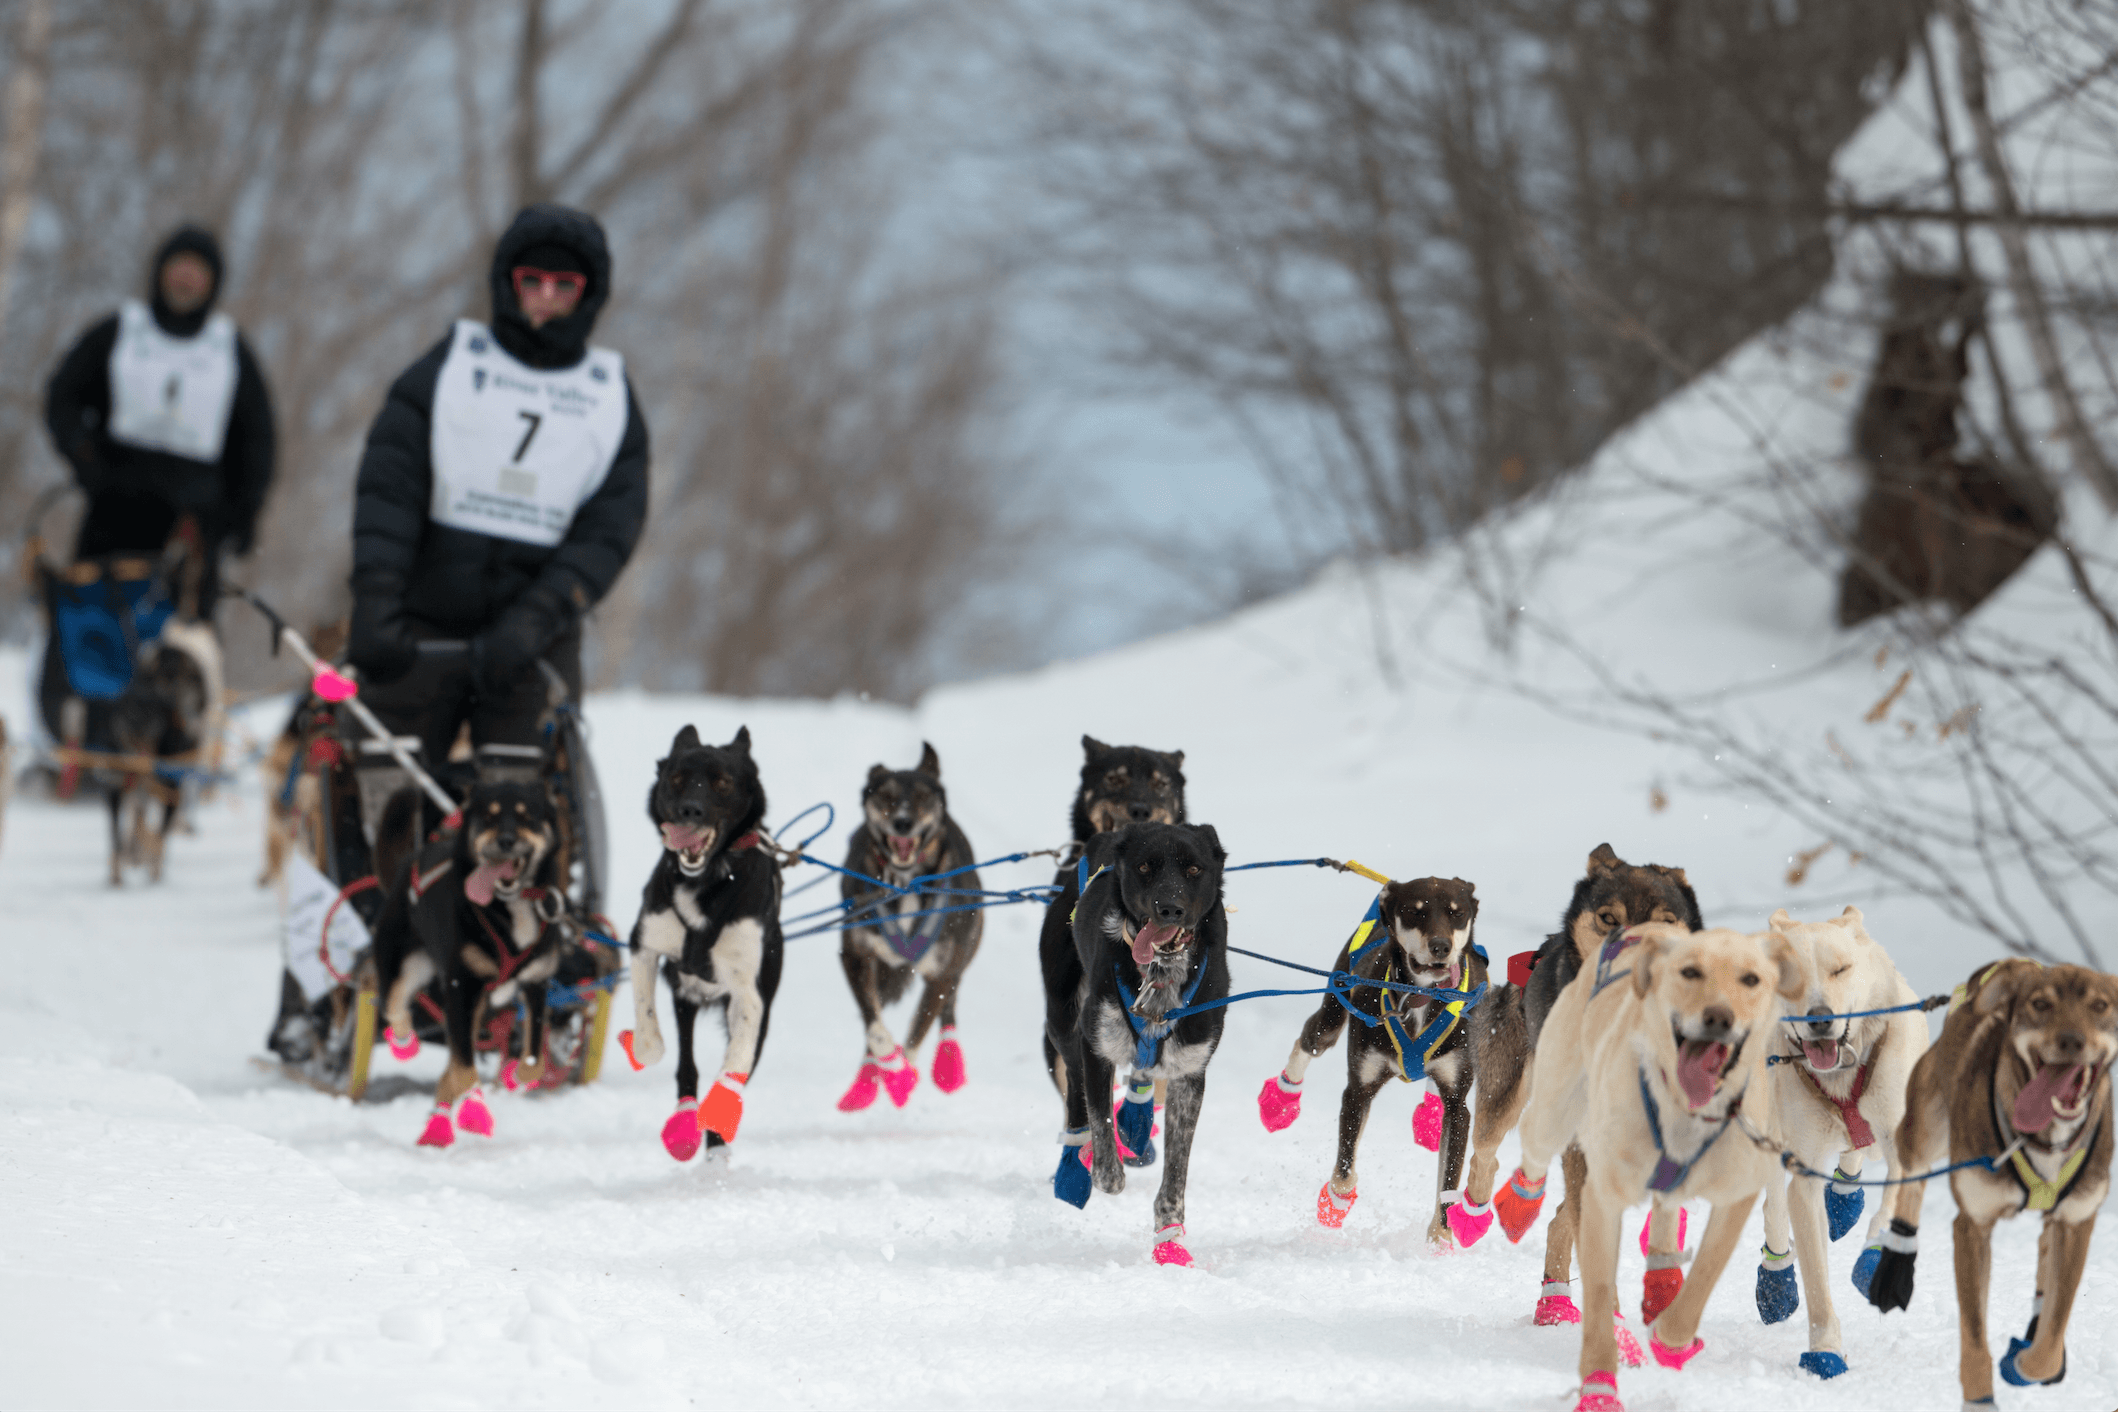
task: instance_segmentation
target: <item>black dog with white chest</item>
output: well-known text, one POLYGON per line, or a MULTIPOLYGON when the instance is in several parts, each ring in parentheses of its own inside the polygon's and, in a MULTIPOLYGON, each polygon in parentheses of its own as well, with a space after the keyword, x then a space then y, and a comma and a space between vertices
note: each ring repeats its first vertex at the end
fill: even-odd
POLYGON ((663 970, 672 991, 678 1036, 677 1109, 661 1131, 665 1147, 679 1162, 732 1141, 742 1117, 744 1090, 761 1053, 783 965, 779 867, 765 847, 760 827, 767 805, 746 726, 725 746, 703 745, 694 726, 679 731, 649 793, 649 815, 662 833, 663 852, 644 890, 641 911, 629 938, 636 1027, 619 1038, 636 1070, 658 1061, 665 1050, 653 999, 656 971, 663 970), (701 1006, 717 1006, 723 1012, 728 1042, 715 1080, 701 1101, 693 1045, 694 1022, 701 1006))
MULTIPOLYGON (((1112 1108, 1113 1083, 1120 1065, 1130 1068, 1133 1088, 1166 1082, 1166 1152, 1153 1218, 1156 1263, 1190 1264, 1183 1242, 1189 1152, 1203 1099, 1206 1068, 1219 1042, 1225 1017, 1223 1008, 1191 1009, 1225 998, 1229 991, 1226 922, 1220 891, 1226 855, 1212 827, 1142 822, 1093 838, 1079 867, 1084 879, 1072 920, 1079 981, 1056 986, 1047 966, 1047 1038, 1063 1057, 1068 1129, 1054 1183, 1055 1196, 1084 1207, 1092 1186, 1112 1195, 1123 1190, 1125 1175, 1112 1108), (1082 1168, 1079 1148, 1090 1148, 1091 1166, 1082 1168)), ((1127 1142, 1145 1142, 1147 1125, 1140 1121, 1127 1142)), ((1146 1105, 1127 1103, 1128 1117, 1146 1105)))

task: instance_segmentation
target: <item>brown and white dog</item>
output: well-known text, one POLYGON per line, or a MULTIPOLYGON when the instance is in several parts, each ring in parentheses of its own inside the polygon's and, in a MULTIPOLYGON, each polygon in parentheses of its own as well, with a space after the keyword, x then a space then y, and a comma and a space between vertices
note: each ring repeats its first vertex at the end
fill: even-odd
POLYGON ((144 867, 153 882, 161 881, 167 838, 180 821, 185 798, 183 775, 164 772, 204 764, 208 742, 217 738, 222 697, 221 652, 210 626, 177 618, 166 624, 160 637, 142 648, 132 679, 111 709, 111 730, 116 752, 132 761, 108 796, 111 844, 109 878, 111 886, 122 886, 124 866, 144 867), (159 825, 149 823, 151 805, 161 804, 159 825))
MULTIPOLYGON (((1784 909, 1774 912, 1767 926, 1798 949, 1808 981, 1808 995, 1788 1012, 1800 1021, 1782 1023, 1774 1047, 1775 1139, 1814 1173, 1836 1161, 1834 1183, 1775 1171, 1765 1193, 1765 1247, 1757 1278, 1757 1304, 1763 1321, 1774 1324, 1791 1316, 1808 1294, 1809 1348, 1800 1360, 1801 1368, 1826 1379, 1847 1370, 1841 1330, 1829 1290, 1826 1235, 1833 1242, 1852 1230, 1866 1201, 1858 1181, 1869 1157, 1880 1154, 1889 1181, 1904 1174, 1894 1137, 1905 1110, 1905 1084, 1928 1043, 1927 1023, 1918 1008, 1852 1018, 1865 1012, 1919 1004, 1917 995, 1867 930, 1859 908, 1848 906, 1837 920, 1797 924, 1784 909)), ((1888 1200, 1883 1198, 1870 1219, 1865 1251, 1854 1271, 1854 1284, 1864 1287, 1879 1257, 1888 1200)))
MULTIPOLYGON (((1913 1069, 1896 1143, 1903 1159, 1915 1172, 1987 1158, 1990 1166, 1966 1166, 1949 1174, 1957 1209, 1953 1231, 1960 1339, 1960 1380, 1965 1403, 1991 1403, 1994 1376, 1985 1321, 1994 1223, 2025 1211, 2042 1213, 2035 1306, 2029 1328, 2001 1360, 2002 1377, 2020 1386, 2057 1383, 2066 1371, 2065 1339, 2099 1207, 2108 1196, 2114 1136, 2110 1066, 2118 1050, 2118 978, 2085 968, 2013 959, 1982 968, 1957 992, 1941 1035, 1913 1069)), ((1924 1182, 1896 1188, 1889 1233, 1868 1294, 1883 1311, 1906 1308, 1911 1295, 1924 1182)))
POLYGON ((1683 1289, 1650 1325, 1650 1348, 1663 1367, 1680 1368, 1704 1346, 1695 1334, 1706 1301, 1733 1252, 1751 1208, 1772 1175, 1775 1156, 1753 1137, 1772 1123, 1773 1091, 1765 1070, 1785 1002, 1799 1000, 1808 988, 1799 951, 1784 935, 1653 923, 1628 929, 1605 944, 1592 966, 1560 995, 1543 1027, 1530 1097, 1521 1118, 1522 1172, 1541 1184, 1550 1164, 1572 1142, 1584 1157, 1579 1243, 1583 1295, 1579 1412, 1621 1412, 1616 1383, 1619 1343, 1616 1276, 1621 1217, 1644 1198, 1666 1217, 1687 1201, 1711 1202, 1712 1216, 1683 1289))
MULTIPOLYGON (((1487 982, 1486 958, 1473 941, 1477 904, 1474 885, 1462 879, 1426 878, 1388 883, 1379 896, 1375 928, 1364 926, 1341 949, 1332 967, 1380 984, 1355 988, 1347 999, 1365 1021, 1353 1026, 1347 1053, 1347 1079, 1340 1106, 1336 1163, 1316 1201, 1317 1221, 1326 1227, 1340 1227, 1357 1199, 1356 1153, 1373 1100, 1393 1076, 1408 1082, 1424 1077, 1436 1086, 1413 1119, 1417 1135, 1423 1118, 1432 1123, 1439 1154, 1436 1203, 1427 1233, 1430 1243, 1452 1246, 1458 1239, 1451 1225, 1470 1221, 1473 1241, 1491 1221, 1490 1209, 1464 1211, 1458 1186, 1470 1136, 1469 1098, 1473 1081, 1468 1030, 1475 1015, 1463 1002, 1383 988, 1390 981, 1449 991, 1475 992, 1487 982)), ((1336 1044, 1350 1017, 1345 1002, 1332 993, 1305 1022, 1281 1074, 1267 1080, 1259 1096, 1260 1115, 1268 1132, 1284 1129, 1298 1117, 1302 1083, 1310 1062, 1336 1044)))

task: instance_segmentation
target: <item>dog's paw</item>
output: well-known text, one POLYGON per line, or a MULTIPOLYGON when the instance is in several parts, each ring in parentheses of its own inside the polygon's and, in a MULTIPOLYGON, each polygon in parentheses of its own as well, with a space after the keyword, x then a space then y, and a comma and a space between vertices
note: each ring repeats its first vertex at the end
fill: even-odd
POLYGON ((1258 1101, 1261 1119, 1267 1131, 1280 1131, 1290 1126, 1299 1117, 1301 1098, 1300 1085, 1289 1081, 1283 1073, 1266 1080, 1260 1092, 1258 1101))
POLYGON ((661 1141, 671 1157, 680 1162, 687 1161, 698 1152, 701 1141, 701 1129, 695 1100, 683 1099, 662 1128, 661 1141))
POLYGON ((417 1056, 421 1047, 421 1042, 415 1031, 401 1034, 393 1027, 386 1026, 384 1033, 385 1041, 392 1058, 400 1062, 406 1062, 417 1056))
POLYGON ((1417 1145, 1431 1152, 1438 1152, 1444 1125, 1445 1108, 1439 1095, 1430 1091, 1424 1095, 1412 1118, 1412 1130, 1417 1145))
POLYGON ((1187 1267, 1193 1265, 1193 1257, 1182 1243, 1186 1228, 1180 1223, 1165 1226, 1156 1232, 1156 1241, 1152 1253, 1153 1262, 1159 1265, 1173 1265, 1187 1267))
MULTIPOLYGON (((1826 1188, 1824 1202, 1830 1240, 1836 1242, 1847 1234, 1858 1224, 1865 1207, 1865 1191, 1857 1186, 1848 1186, 1835 1179, 1826 1188)), ((1858 1177, 1859 1172, 1847 1173, 1841 1168, 1834 1172, 1834 1177, 1850 1181, 1858 1177)))
POLYGON ((1802 1370, 1822 1379, 1827 1380, 1846 1373, 1849 1369, 1844 1357, 1837 1352, 1812 1350, 1799 1355, 1798 1365, 1802 1370))
POLYGON ((1626 1324, 1622 1313, 1613 1313, 1613 1331, 1621 1362, 1628 1368, 1638 1368, 1644 1365, 1645 1357, 1638 1342, 1626 1324))
POLYGON ((724 1142, 733 1142, 743 1114, 743 1095, 748 1075, 730 1072, 720 1076, 699 1103, 697 1110, 697 1125, 701 1133, 717 1134, 724 1142))
POLYGON ((1460 1247, 1467 1248, 1477 1243, 1490 1229, 1494 1220, 1493 1205, 1490 1201, 1482 1205, 1475 1205, 1467 1201, 1461 1191, 1443 1192, 1442 1200, 1447 1203, 1445 1211, 1448 1228, 1460 1247))
POLYGON ((1087 1132, 1062 1134, 1062 1149, 1053 1181, 1054 1197, 1078 1208, 1085 1208, 1092 1193, 1090 1173, 1077 1156, 1077 1150, 1087 1138, 1087 1132))
POLYGON ((945 1026, 935 1052, 930 1071, 935 1087, 947 1095, 963 1087, 966 1081, 964 1057, 953 1026, 945 1026))
POLYGON ((1866 1247, 1857 1258, 1851 1272, 1851 1283, 1864 1300, 1869 1298, 1882 1250, 1878 1244, 1866 1247))
POLYGON ((1779 1323, 1791 1317, 1800 1307, 1799 1283, 1791 1252, 1774 1254, 1767 1246, 1763 1251, 1756 1278, 1755 1299, 1761 1321, 1768 1325, 1779 1323))
POLYGON ((1618 1395, 1615 1373, 1596 1372, 1587 1376, 1582 1383, 1574 1412, 1624 1412, 1624 1406, 1618 1395))
POLYGON ((879 1062, 880 1079, 894 1106, 901 1109, 905 1106, 919 1079, 919 1072, 899 1046, 891 1055, 879 1062))
POLYGON ((1908 1308, 1914 1285, 1914 1270, 1917 1251, 1917 1229, 1894 1217, 1880 1244, 1881 1248, 1867 1293, 1869 1302, 1883 1312, 1908 1308))
POLYGON ((542 1083, 544 1075, 544 1065, 542 1060, 518 1060, 510 1059, 503 1067, 501 1076, 504 1087, 510 1091, 535 1089, 542 1083))
POLYGON ((434 1147, 445 1147, 453 1144, 455 1136, 448 1108, 437 1106, 430 1114, 426 1125, 416 1145, 434 1147))
POLYGON ((1125 1166, 1144 1167, 1154 1164, 1156 1154, 1152 1136, 1154 1129, 1152 1096, 1153 1088, 1151 1082, 1129 1091, 1114 1108, 1114 1129, 1125 1166))
POLYGON ((1644 1273, 1641 1307, 1643 1322, 1651 1324, 1676 1298, 1682 1289, 1684 1280, 1683 1270, 1670 1267, 1649 1270, 1644 1273))
POLYGON ((1681 1370, 1704 1349, 1704 1338, 1697 1337, 1688 1345, 1680 1349, 1664 1345, 1650 1328, 1649 1346, 1656 1362, 1662 1366, 1674 1370, 1681 1370))
POLYGON ((853 1082, 837 1104, 838 1110, 842 1112, 853 1112, 865 1110, 875 1102, 880 1090, 881 1070, 871 1058, 863 1062, 853 1082))
POLYGON ((1097 1152, 1091 1165, 1091 1175, 1095 1188, 1107 1195, 1116 1195, 1123 1192, 1126 1182, 1125 1169, 1114 1142, 1108 1155, 1097 1152))
POLYGON ((1579 1324, 1582 1317, 1570 1294, 1570 1285, 1565 1281, 1552 1281, 1543 1283, 1533 1318, 1533 1325, 1544 1327, 1579 1324))
POLYGON ((459 1099, 455 1117, 456 1125, 464 1131, 483 1137, 492 1137, 494 1129, 492 1114, 484 1099, 481 1089, 474 1087, 459 1099))
POLYGON ((1512 1243, 1518 1243, 1534 1223, 1541 1209, 1546 1189, 1545 1178, 1530 1183, 1518 1167, 1499 1192, 1495 1192, 1491 1203, 1504 1232, 1512 1243))
POLYGON ((2019 1360, 2022 1355, 2030 1350, 2034 1337, 2034 1320, 2031 1336, 2027 1338, 2010 1338, 2008 1352, 1999 1360, 1999 1369, 2004 1380, 2012 1386, 2027 1387, 2056 1385, 2063 1381, 2067 1370, 2065 1354, 2063 1348, 2059 1370, 2049 1378, 2042 1379, 2034 1378, 2022 1370, 2019 1360))
POLYGON ((1340 1229, 1358 1198, 1357 1189, 1342 1195, 1334 1192, 1328 1179, 1319 1190, 1316 1203, 1316 1217, 1319 1225, 1331 1229, 1340 1229))
POLYGON ((664 1042, 658 1027, 622 1031, 619 1037, 620 1044, 634 1070, 639 1071, 658 1062, 665 1052, 664 1042))

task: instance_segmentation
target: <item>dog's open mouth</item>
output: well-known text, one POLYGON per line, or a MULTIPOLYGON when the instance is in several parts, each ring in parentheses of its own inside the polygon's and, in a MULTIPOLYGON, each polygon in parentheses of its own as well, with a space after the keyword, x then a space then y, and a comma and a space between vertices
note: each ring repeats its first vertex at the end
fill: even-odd
POLYGON ((665 823, 661 827, 666 850, 677 854, 680 867, 687 873, 695 873, 702 868, 716 835, 715 828, 665 823))
POLYGON ((1677 1082, 1685 1094, 1689 1106, 1695 1110, 1712 1102, 1717 1088, 1734 1052, 1727 1043, 1717 1040, 1686 1039, 1678 1035, 1677 1082))
POLYGON ((1803 1042, 1802 1047, 1804 1058, 1809 1068, 1816 1073, 1827 1073, 1836 1070, 1843 1061, 1843 1046, 1839 1040, 1811 1040, 1803 1042))
POLYGON ((2016 1096, 2011 1115, 2014 1128, 2020 1133, 2038 1133, 2056 1121, 2076 1121, 2084 1115, 2096 1075, 2094 1066, 2079 1064, 2065 1066, 2041 1063, 2030 1080, 2016 1096))
POLYGON ((891 833, 886 836, 890 854, 890 860, 894 865, 902 867, 909 866, 915 861, 920 845, 920 838, 915 835, 900 835, 891 833))
POLYGON ((1433 989, 1460 990, 1461 966, 1455 961, 1444 965, 1413 968, 1412 975, 1414 984, 1433 989))
POLYGON ((1177 951, 1189 945, 1195 934, 1193 929, 1176 927, 1170 924, 1156 923, 1141 926, 1130 938, 1132 956, 1136 964, 1144 967, 1151 963, 1156 953, 1177 951))
POLYGON ((475 904, 481 906, 491 904, 496 894, 504 898, 512 897, 518 890, 519 860, 514 858, 482 861, 465 879, 464 888, 466 897, 475 904))

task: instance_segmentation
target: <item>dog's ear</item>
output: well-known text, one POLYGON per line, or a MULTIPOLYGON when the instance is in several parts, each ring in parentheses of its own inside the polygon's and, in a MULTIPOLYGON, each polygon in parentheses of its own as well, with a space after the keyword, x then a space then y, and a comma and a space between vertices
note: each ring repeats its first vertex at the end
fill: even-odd
POLYGON ((672 755, 683 751, 694 750, 700 747, 700 737, 694 725, 686 724, 676 735, 672 743, 671 750, 672 755))
POLYGON ((1180 771, 1185 758, 1185 751, 1179 750, 1173 752, 1169 752, 1168 757, 1172 768, 1180 771))
POLYGON ((1625 865, 1608 842, 1596 846, 1589 856, 1586 869, 1587 876, 1594 877, 1613 872, 1625 865))
POLYGON ((1791 1001, 1800 1000, 1807 992, 1809 983, 1808 962, 1802 951, 1786 934, 1776 930, 1767 934, 1766 952, 1778 969, 1778 977, 1775 989, 1782 998, 1791 1001))
POLYGON ((2033 962, 2021 959, 2012 959, 1996 964, 1979 984, 1973 1012, 1980 1015, 1993 1014, 2011 1007, 2019 989, 2037 974, 2040 968, 2033 962))
POLYGON ((751 752, 751 738, 746 723, 738 731, 735 737, 731 740, 726 748, 747 755, 751 752))
POLYGON ((867 777, 866 789, 872 790, 892 773, 887 766, 879 763, 872 766, 867 777))
POLYGON ((917 767, 919 771, 933 775, 938 779, 941 774, 941 764, 937 753, 931 744, 923 741, 922 755, 917 767))
POLYGON ((1221 844, 1214 826, 1206 824, 1194 826, 1199 834, 1202 835, 1217 866, 1225 863, 1227 855, 1221 844))
POLYGON ((1768 919, 1768 929, 1774 932, 1784 932, 1797 924, 1785 908, 1779 908, 1768 919))
POLYGON ((1092 762, 1101 757, 1110 754, 1113 748, 1085 733, 1080 739, 1086 761, 1092 762))
POLYGON ((1873 944, 1873 938, 1866 932, 1863 915, 1857 906, 1849 904, 1844 910, 1837 923, 1854 936, 1858 943, 1873 944))
POLYGON ((1631 949, 1632 985, 1635 998, 1644 998, 1653 984, 1653 973, 1661 948, 1660 928, 1644 927, 1642 937, 1631 949))

